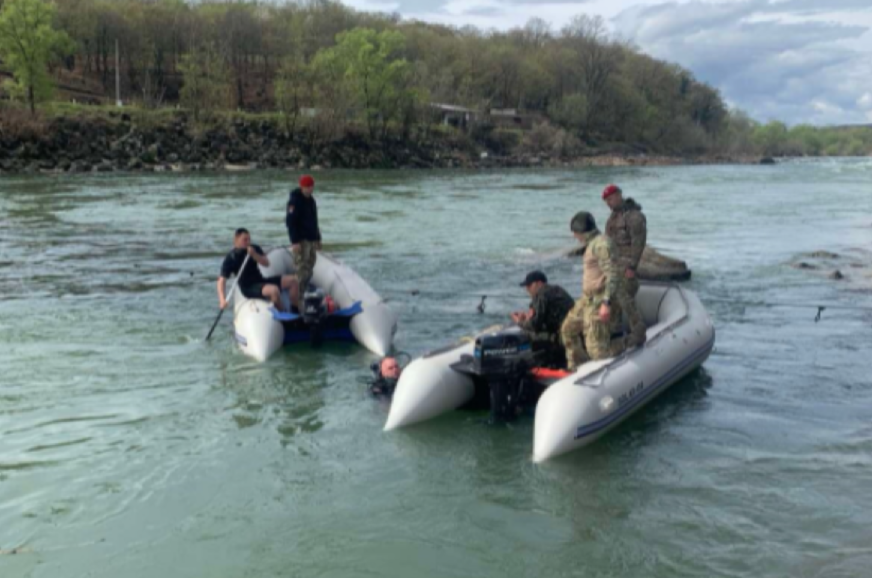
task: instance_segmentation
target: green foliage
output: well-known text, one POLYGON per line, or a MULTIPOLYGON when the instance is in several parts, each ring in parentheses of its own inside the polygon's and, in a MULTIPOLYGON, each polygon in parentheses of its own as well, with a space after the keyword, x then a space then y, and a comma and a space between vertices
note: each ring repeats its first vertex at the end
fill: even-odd
POLYGON ((318 52, 313 61, 313 67, 316 73, 321 75, 321 86, 325 82, 338 82, 342 84, 343 94, 351 105, 363 112, 372 137, 376 136, 380 128, 383 135, 388 125, 409 103, 417 100, 419 92, 409 83, 412 77, 410 63, 399 55, 405 46, 405 38, 400 32, 387 30, 380 32, 365 28, 358 28, 338 35, 336 46, 318 52))
POLYGON ((47 100, 51 97, 53 85, 47 69, 50 61, 54 58, 72 52, 71 40, 65 33, 54 29, 55 5, 41 0, 6 0, 0 11, 0 56, 13 70, 14 80, 6 84, 10 94, 27 102, 33 115, 36 103, 47 100))
POLYGON ((277 75, 274 86, 274 95, 277 109, 281 112, 285 121, 286 129, 290 135, 294 132, 301 109, 305 102, 305 96, 310 89, 312 82, 312 76, 311 69, 298 57, 288 57, 283 63, 277 75))
MULTIPOLYGON (((57 0, 56 26, 65 31, 76 45, 73 55, 60 61, 87 93, 114 93, 115 41, 119 41, 122 94, 149 109, 181 101, 198 115, 232 108, 252 112, 279 111, 287 131, 294 132, 304 123, 313 142, 342 137, 357 121, 366 126, 371 138, 383 138, 389 127, 401 128, 404 136, 411 136, 417 123, 429 118, 428 102, 461 105, 483 113, 492 108, 516 108, 548 120, 550 127, 517 145, 544 151, 546 141, 562 141, 568 151, 581 141, 592 148, 628 144, 633 150, 678 154, 870 154, 869 130, 837 130, 757 124, 739 112, 728 112, 719 93, 679 66, 652 58, 610 34, 602 19, 580 16, 559 32, 537 18, 524 27, 503 32, 449 27, 399 19, 387 14, 357 12, 335 0, 260 2, 256 0, 229 0, 225 2, 186 2, 182 0, 57 0)), ((45 98, 46 62, 50 65, 62 42, 47 52, 37 71, 34 96, 45 98)), ((485 128, 471 134, 494 139, 502 149, 513 137, 495 137, 485 128)), ((24 5, 51 6, 41 0, 6 0, 5 7, 24 5)), ((26 83, 17 83, 17 94, 26 93, 26 83)))
POLYGON ((789 128, 783 123, 774 120, 764 125, 756 123, 740 111, 732 111, 729 115, 724 136, 718 145, 728 152, 771 156, 861 156, 872 155, 872 127, 816 127, 808 125, 799 125, 789 128))
POLYGON ((226 107, 229 103, 230 75, 224 59, 212 43, 198 48, 183 56, 179 69, 185 81, 180 94, 182 103, 193 112, 195 120, 199 120, 203 112, 209 113, 226 107))
POLYGON ((754 128, 752 135, 752 141, 758 148, 762 154, 769 155, 775 155, 779 154, 779 147, 787 140, 788 130, 784 123, 777 121, 772 121, 765 125, 759 125, 754 128))
POLYGON ((582 131, 586 125, 588 114, 588 105, 586 97, 580 93, 573 93, 559 100, 548 109, 548 114, 553 121, 562 127, 577 132, 582 131))

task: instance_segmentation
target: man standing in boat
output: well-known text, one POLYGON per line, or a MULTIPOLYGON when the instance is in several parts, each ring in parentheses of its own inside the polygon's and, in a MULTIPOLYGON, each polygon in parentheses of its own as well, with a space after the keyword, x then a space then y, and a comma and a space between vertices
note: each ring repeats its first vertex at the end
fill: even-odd
POLYGON ((534 271, 527 274, 525 280, 519 285, 525 288, 532 299, 529 311, 512 312, 511 318, 530 338, 536 351, 545 351, 546 365, 561 363, 565 355, 560 334, 562 324, 568 313, 574 306, 574 300, 560 285, 550 285, 545 274, 541 271, 534 271))
POLYGON ((646 245, 647 235, 647 222, 641 206, 631 198, 624 199, 620 187, 610 183, 602 192, 602 198, 611 210, 605 229, 605 235, 613 241, 617 250, 617 261, 623 271, 622 281, 627 291, 620 293, 628 297, 619 303, 627 318, 630 331, 626 345, 630 347, 644 344, 646 340, 646 328, 635 301, 639 288, 637 269, 646 245))
POLYGON ((298 304, 298 286, 296 277, 292 275, 286 275, 264 278, 257 265, 268 267, 271 263, 260 246, 251 243, 249 230, 240 227, 234 234, 234 247, 224 259, 217 283, 217 290, 220 308, 224 309, 228 303, 226 299, 226 282, 233 274, 237 275, 239 289, 244 296, 249 299, 260 298, 269 300, 276 309, 281 310, 281 290, 288 290, 293 304, 298 304), (246 256, 250 257, 246 264, 246 256))
POLYGON ((321 250, 321 236, 318 222, 317 205, 313 195, 315 182, 311 175, 303 175, 299 180, 299 187, 291 191, 286 208, 286 224, 291 244, 291 250, 299 282, 304 293, 311 279, 317 255, 316 251, 321 250))
POLYGON ((622 284, 616 259, 617 251, 612 240, 600 234, 593 217, 590 213, 582 211, 574 215, 569 227, 576 238, 583 246, 583 268, 582 295, 568 314, 560 330, 566 350, 568 371, 574 371, 587 360, 599 360, 617 355, 626 348, 619 334, 621 315, 619 302, 626 297, 619 294, 625 290, 622 284))

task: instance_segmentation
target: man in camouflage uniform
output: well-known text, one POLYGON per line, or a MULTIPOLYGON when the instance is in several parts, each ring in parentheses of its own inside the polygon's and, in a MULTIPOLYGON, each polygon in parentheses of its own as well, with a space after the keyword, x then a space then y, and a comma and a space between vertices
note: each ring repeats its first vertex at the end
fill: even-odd
POLYGON ((624 291, 616 260, 617 252, 613 242, 607 237, 601 235, 591 214, 587 212, 579 212, 572 219, 570 227, 574 235, 584 246, 583 261, 584 270, 582 286, 582 295, 564 321, 561 330, 567 356, 567 367, 571 372, 590 359, 597 360, 619 355, 625 348, 623 340, 619 337, 621 314, 619 302, 623 297, 619 294, 624 291))
POLYGON ((620 305, 627 319, 630 331, 626 341, 628 347, 642 345, 646 340, 646 328, 635 301, 635 297, 639 289, 639 281, 636 272, 646 245, 647 233, 647 219, 641 211, 642 207, 631 198, 623 199, 621 188, 610 183, 602 192, 602 197, 611 210, 604 234, 613 241, 617 250, 617 260, 622 273, 621 277, 626 290, 627 299, 623 300, 620 305))
POLYGON ((550 285, 544 273, 540 271, 532 271, 519 286, 525 287, 532 299, 529 312, 514 312, 510 316, 530 338, 533 344, 534 351, 544 351, 542 364, 546 366, 561 366, 565 355, 560 337, 560 330, 564 319, 574 304, 574 299, 559 285, 550 285))

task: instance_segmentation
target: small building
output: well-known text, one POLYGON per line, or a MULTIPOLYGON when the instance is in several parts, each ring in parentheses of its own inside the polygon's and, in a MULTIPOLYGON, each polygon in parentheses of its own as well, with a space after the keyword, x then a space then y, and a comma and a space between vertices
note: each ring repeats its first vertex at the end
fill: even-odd
POLYGON ((490 109, 488 112, 488 117, 491 123, 495 126, 506 128, 514 128, 524 130, 531 130, 536 122, 542 120, 541 115, 520 111, 515 108, 505 108, 503 109, 490 109))
POLYGON ((467 128, 476 118, 477 112, 471 109, 462 106, 439 103, 430 103, 430 108, 437 116, 441 125, 452 126, 463 129, 467 128))

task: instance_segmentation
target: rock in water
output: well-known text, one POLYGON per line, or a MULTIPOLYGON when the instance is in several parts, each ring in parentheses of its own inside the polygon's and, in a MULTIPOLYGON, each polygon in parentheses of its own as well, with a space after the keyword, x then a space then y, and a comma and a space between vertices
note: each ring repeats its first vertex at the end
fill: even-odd
POLYGON ((838 270, 834 270, 828 277, 831 279, 836 280, 840 280, 844 279, 844 275, 838 270))
POLYGON ((644 251, 638 269, 638 275, 641 280, 660 281, 681 281, 690 279, 692 272, 687 266, 685 261, 672 258, 662 254, 652 247, 647 246, 644 251))
MULTIPOLYGON (((691 279, 692 271, 687 267, 686 262, 664 255, 649 245, 645 247, 637 272, 640 280, 657 281, 682 281, 691 279)), ((578 246, 564 253, 569 257, 580 256, 581 250, 578 246)))
POLYGON ((805 256, 815 259, 839 259, 840 255, 832 252, 823 250, 820 250, 805 254, 805 256))

